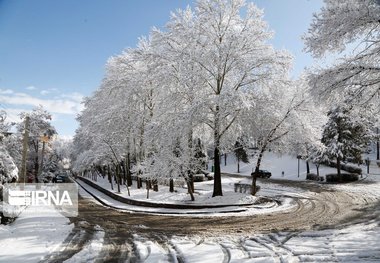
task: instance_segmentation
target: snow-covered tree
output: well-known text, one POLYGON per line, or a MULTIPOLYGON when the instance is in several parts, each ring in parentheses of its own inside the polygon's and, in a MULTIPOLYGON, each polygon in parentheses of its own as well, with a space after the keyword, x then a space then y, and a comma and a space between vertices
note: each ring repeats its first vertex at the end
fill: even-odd
POLYGON ((271 150, 280 154, 285 152, 290 154, 293 150, 293 145, 302 142, 295 135, 301 127, 301 122, 305 122, 304 118, 302 113, 307 109, 308 101, 310 98, 308 91, 309 87, 301 82, 287 81, 283 81, 274 82, 271 86, 263 88, 257 96, 256 103, 250 110, 246 111, 243 120, 244 129, 251 140, 257 142, 258 150, 255 168, 252 179, 252 195, 256 194, 256 180, 264 155, 267 150, 271 150))
POLYGON ((378 99, 380 87, 380 68, 378 63, 380 55, 380 4, 378 0, 349 0, 345 1, 325 0, 325 4, 319 13, 315 15, 314 19, 305 38, 306 50, 312 53, 315 57, 320 58, 324 56, 330 56, 329 52, 343 53, 340 60, 327 68, 314 71, 311 75, 311 82, 316 91, 326 99, 330 98, 335 99, 331 94, 340 94, 340 96, 350 93, 353 95, 351 103, 359 104, 360 107, 371 101, 378 103, 378 99))
POLYGON ((85 109, 79 118, 80 126, 74 139, 73 164, 77 171, 85 170, 94 163, 112 162, 117 166, 125 157, 127 165, 149 180, 168 178, 182 178, 188 182, 191 191, 192 175, 204 167, 197 155, 197 141, 213 150, 215 171, 213 196, 223 195, 220 168, 220 153, 233 150, 236 140, 245 133, 244 112, 249 110, 255 105, 259 92, 287 79, 291 58, 286 52, 274 50, 268 42, 272 35, 262 18, 263 14, 254 4, 246 4, 244 0, 202 0, 198 2, 194 11, 189 8, 173 13, 164 31, 155 28, 148 39, 142 38, 136 48, 128 49, 108 61, 106 74, 101 86, 93 95, 85 100, 85 109))
POLYGON ((244 148, 242 144, 239 140, 235 142, 234 148, 234 153, 236 157, 237 161, 237 172, 240 173, 240 161, 242 161, 244 163, 249 163, 249 160, 248 155, 245 148, 244 148))
POLYGON ((323 127, 327 121, 327 106, 321 101, 311 96, 310 92, 310 88, 304 74, 295 83, 299 86, 304 87, 298 91, 308 95, 304 97, 308 99, 304 103, 295 113, 295 124, 286 141, 287 147, 287 153, 296 156, 301 156, 302 159, 305 160, 307 173, 310 173, 310 161, 316 165, 320 165, 320 161, 317 157, 321 151, 321 146, 324 146, 321 142, 323 127))
POLYGON ((213 196, 223 195, 222 190, 220 167, 220 154, 229 132, 233 143, 240 134, 237 120, 241 115, 243 110, 253 106, 253 91, 276 77, 281 78, 287 70, 290 63, 289 55, 284 52, 277 52, 267 43, 272 35, 262 17, 264 13, 251 3, 247 4, 242 0, 204 0, 198 2, 194 12, 189 9, 179 11, 173 15, 169 25, 169 37, 176 37, 176 41, 169 43, 186 59, 198 68, 198 78, 203 85, 195 87, 198 98, 202 98, 197 106, 203 108, 204 123, 210 130, 214 152, 214 187, 213 196), (245 10, 245 16, 240 15, 245 10))
POLYGON ((368 145, 372 137, 371 123, 369 123, 368 119, 364 117, 359 113, 354 111, 350 105, 343 105, 332 108, 328 113, 329 120, 328 121, 324 128, 322 142, 326 146, 325 153, 329 158, 336 160, 338 177, 341 178, 341 162, 345 161, 349 158, 358 163, 361 163, 361 155, 368 145))
MULTIPOLYGON (((29 152, 28 150, 27 169, 28 173, 34 174, 34 180, 39 183, 38 173, 40 170, 41 161, 41 157, 47 158, 47 154, 51 150, 49 144, 42 143, 41 137, 44 136, 51 137, 56 134, 56 130, 50 123, 51 118, 51 114, 45 110, 42 106, 38 106, 30 112, 22 112, 20 115, 21 119, 25 119, 26 116, 29 116, 29 137, 28 144, 29 152)), ((25 128, 24 123, 20 122, 17 127, 18 132, 23 133, 25 128)))
POLYGON ((18 169, 14 162, 13 158, 11 156, 8 151, 7 147, 5 135, 8 135, 9 124, 6 121, 6 112, 4 111, 0 111, 0 185, 10 182, 17 181, 18 177, 18 169))
POLYGON ((60 168, 61 169, 68 169, 71 167, 70 152, 70 151, 72 147, 72 138, 61 137, 57 136, 57 137, 53 139, 51 143, 52 145, 53 153, 51 158, 55 158, 57 161, 60 168))

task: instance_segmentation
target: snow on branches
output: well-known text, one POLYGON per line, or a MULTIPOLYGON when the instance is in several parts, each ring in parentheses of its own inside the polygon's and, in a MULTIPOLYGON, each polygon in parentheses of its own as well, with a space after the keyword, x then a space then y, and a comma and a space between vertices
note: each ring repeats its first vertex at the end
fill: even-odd
POLYGON ((149 38, 141 38, 137 47, 127 49, 119 55, 109 59, 105 77, 99 90, 85 101, 85 109, 79 118, 80 126, 74 139, 75 148, 72 154, 76 156, 74 163, 77 171, 82 171, 91 161, 101 165, 108 164, 118 165, 123 159, 138 171, 139 176, 149 179, 164 178, 183 178, 190 182, 194 174, 205 168, 206 149, 213 152, 215 172, 214 181, 214 196, 222 195, 220 164, 220 153, 232 150, 238 138, 255 131, 247 131, 247 128, 258 129, 259 125, 246 125, 254 120, 247 119, 248 112, 261 107, 263 111, 267 110, 268 119, 272 119, 271 114, 284 109, 293 112, 300 101, 296 92, 290 92, 297 97, 283 96, 284 92, 292 89, 293 83, 288 77, 292 59, 286 51, 275 50, 268 42, 273 34, 263 19, 263 11, 251 3, 247 4, 242 0, 200 0, 193 10, 189 8, 172 13, 171 17, 164 30, 153 29, 149 38), (270 97, 274 106, 266 108, 265 93, 270 97), (271 96, 271 89, 276 90, 271 96))
POLYGON ((306 49, 316 57, 321 57, 326 56, 328 52, 346 53, 339 62, 335 62, 333 65, 326 69, 317 70, 311 74, 311 85, 317 89, 319 95, 323 95, 323 99, 330 97, 332 93, 344 96, 349 93, 352 98, 352 103, 356 103, 362 106, 366 104, 370 101, 376 101, 379 94, 380 74, 379 58, 380 50, 380 3, 376 0, 351 0, 345 1, 325 0, 325 5, 315 17, 305 38, 306 49))

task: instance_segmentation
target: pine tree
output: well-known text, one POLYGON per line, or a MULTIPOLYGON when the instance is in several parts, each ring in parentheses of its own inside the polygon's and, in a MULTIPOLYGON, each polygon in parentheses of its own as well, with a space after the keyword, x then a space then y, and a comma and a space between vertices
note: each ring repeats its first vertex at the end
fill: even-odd
POLYGON ((337 165, 337 173, 340 181, 341 179, 341 171, 340 167, 342 161, 346 161, 347 159, 351 159, 359 163, 361 160, 361 154, 371 139, 370 124, 368 120, 362 116, 352 111, 352 109, 346 105, 335 107, 328 112, 329 119, 323 131, 322 142, 326 148, 325 154, 332 159, 336 159, 337 165))
POLYGON ((204 147, 202 142, 201 139, 197 138, 194 141, 194 164, 195 166, 199 171, 196 173, 200 173, 200 170, 205 168, 207 164, 207 156, 206 156, 204 147))
POLYGON ((246 151, 242 145, 239 141, 236 141, 234 149, 234 152, 237 159, 237 172, 240 173, 240 161, 242 161, 244 163, 249 163, 248 155, 246 151))

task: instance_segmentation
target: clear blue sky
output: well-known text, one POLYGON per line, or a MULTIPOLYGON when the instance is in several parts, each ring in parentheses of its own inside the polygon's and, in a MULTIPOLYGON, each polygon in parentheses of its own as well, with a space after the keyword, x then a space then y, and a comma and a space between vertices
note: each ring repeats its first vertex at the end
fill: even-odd
MULTIPOLYGON (((80 108, 79 102, 83 96, 88 96, 99 86, 104 73, 104 65, 110 56, 119 54, 125 47, 134 47, 139 37, 148 34, 152 26, 163 27, 169 19, 170 11, 194 5, 194 1, 186 0, 66 0, 62 1, 40 0, 0 0, 0 108, 9 111, 9 120, 17 120, 17 113, 22 110, 28 110, 34 105, 42 104, 54 114, 53 124, 61 135, 73 135, 77 125, 75 117, 80 108)), ((322 5, 322 0, 251 0, 265 10, 265 19, 276 34, 272 42, 275 47, 288 49, 295 57, 294 76, 298 76, 304 67, 312 64, 312 58, 302 52, 303 44, 300 38, 307 30, 314 12, 318 11, 322 5)))

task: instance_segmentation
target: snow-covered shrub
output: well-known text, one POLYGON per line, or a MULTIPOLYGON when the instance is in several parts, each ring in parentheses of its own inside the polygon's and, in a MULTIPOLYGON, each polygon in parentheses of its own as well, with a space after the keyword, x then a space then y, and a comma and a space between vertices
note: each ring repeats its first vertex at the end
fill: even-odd
POLYGON ((359 174, 341 173, 341 181, 340 179, 338 175, 339 174, 327 174, 326 177, 326 182, 349 182, 358 181, 359 179, 359 174))
POLYGON ((52 181, 55 176, 56 175, 52 172, 48 171, 43 171, 41 175, 41 178, 38 179, 41 180, 43 182, 52 182, 52 181))
MULTIPOLYGON (((340 166, 342 170, 346 171, 351 173, 362 174, 362 169, 359 167, 347 164, 341 163, 341 165, 340 166)), ((331 167, 336 168, 337 166, 336 162, 330 161, 329 162, 325 162, 322 164, 324 164, 331 167)))
POLYGON ((321 176, 317 176, 319 175, 312 173, 308 173, 310 174, 307 174, 306 178, 307 180, 320 181, 324 181, 324 178, 321 176))
POLYGON ((351 173, 360 174, 362 174, 362 169, 358 167, 352 165, 346 164, 341 164, 341 169, 351 173))
POLYGON ((0 146, 0 184, 17 181, 18 177, 18 169, 15 164, 12 158, 9 154, 7 150, 2 146, 0 146))

